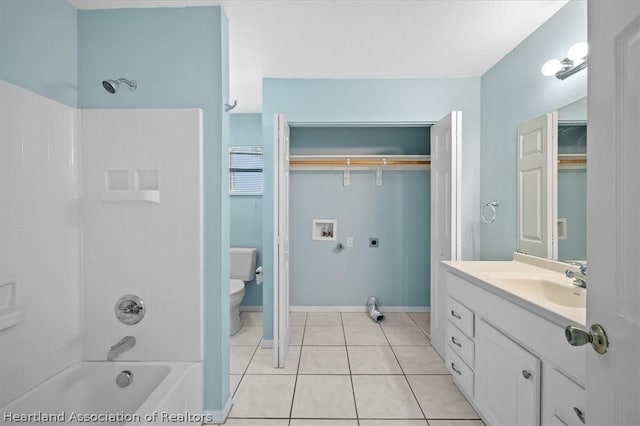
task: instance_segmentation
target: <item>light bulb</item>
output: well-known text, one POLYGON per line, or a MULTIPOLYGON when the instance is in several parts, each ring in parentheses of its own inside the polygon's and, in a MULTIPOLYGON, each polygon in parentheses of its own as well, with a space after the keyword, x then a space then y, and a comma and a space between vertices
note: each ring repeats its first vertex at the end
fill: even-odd
POLYGON ((582 60, 587 56, 588 52, 588 43, 584 42, 578 42, 569 48, 567 54, 567 58, 574 62, 577 62, 582 60))
POLYGON ((544 64, 541 70, 542 73, 546 76, 550 76, 554 75, 563 68, 561 61, 557 59, 551 59, 544 64))

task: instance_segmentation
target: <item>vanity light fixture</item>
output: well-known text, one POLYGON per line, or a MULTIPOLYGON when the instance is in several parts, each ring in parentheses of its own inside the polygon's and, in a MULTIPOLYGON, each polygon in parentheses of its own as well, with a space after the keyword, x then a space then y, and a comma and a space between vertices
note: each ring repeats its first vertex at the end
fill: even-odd
POLYGON ((585 42, 579 42, 570 47, 567 53, 567 57, 562 60, 552 59, 546 62, 541 69, 542 73, 546 76, 550 76, 555 75, 558 79, 563 80, 568 77, 587 67, 588 44, 585 42))

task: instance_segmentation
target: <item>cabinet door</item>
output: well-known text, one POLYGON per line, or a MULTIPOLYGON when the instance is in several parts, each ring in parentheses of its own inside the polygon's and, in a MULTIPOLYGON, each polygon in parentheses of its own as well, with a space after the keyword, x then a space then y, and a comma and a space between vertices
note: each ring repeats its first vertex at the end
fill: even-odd
POLYGON ((476 383, 475 392, 475 401, 480 411, 486 418, 489 424, 496 426, 502 425, 511 426, 540 425, 540 361, 534 356, 503 334, 484 321, 479 319, 476 326, 476 338, 475 345, 476 353, 475 376, 476 383))

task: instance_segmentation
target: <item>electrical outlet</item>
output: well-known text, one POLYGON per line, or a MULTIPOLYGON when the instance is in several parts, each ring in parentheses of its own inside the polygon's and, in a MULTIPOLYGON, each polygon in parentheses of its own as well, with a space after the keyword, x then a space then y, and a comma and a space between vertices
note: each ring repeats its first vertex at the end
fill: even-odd
POLYGON ((371 248, 375 248, 379 247, 379 238, 377 237, 371 237, 373 238, 369 238, 369 247, 371 248))
POLYGON ((347 240, 346 244, 348 248, 349 248, 353 247, 354 243, 354 238, 352 237, 347 237, 347 240))

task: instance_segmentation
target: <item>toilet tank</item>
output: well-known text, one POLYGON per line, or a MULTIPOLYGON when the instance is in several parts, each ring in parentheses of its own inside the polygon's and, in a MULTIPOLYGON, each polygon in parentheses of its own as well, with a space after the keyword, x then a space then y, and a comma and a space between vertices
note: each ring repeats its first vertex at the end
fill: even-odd
POLYGON ((239 279, 246 282, 251 281, 255 276, 257 252, 257 248, 230 248, 230 279, 239 279))

